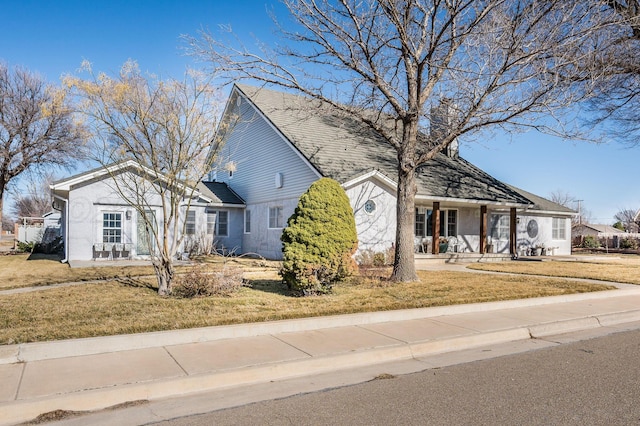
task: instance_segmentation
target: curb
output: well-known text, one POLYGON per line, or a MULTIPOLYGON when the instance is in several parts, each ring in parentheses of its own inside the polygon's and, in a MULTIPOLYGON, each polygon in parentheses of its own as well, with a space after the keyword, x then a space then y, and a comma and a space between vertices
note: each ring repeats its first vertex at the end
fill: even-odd
POLYGON ((206 391, 210 391, 307 376, 394 361, 412 359, 429 355, 493 344, 529 339, 530 335, 527 329, 521 328, 456 338, 379 348, 356 352, 277 363, 161 380, 84 391, 0 404, 0 424, 12 424, 31 420, 43 413, 59 410, 80 411, 92 411, 102 409, 129 401, 165 398, 206 391))
POLYGON ((420 358, 426 356, 530 339, 623 323, 640 321, 640 310, 612 314, 608 314, 556 322, 445 339, 397 345, 321 357, 315 357, 187 376, 89 390, 25 400, 21 400, 0 404, 0 425, 13 424, 31 420, 43 413, 59 410, 82 411, 92 411, 106 408, 129 401, 157 399, 180 396, 206 391, 210 391, 307 376, 359 367, 370 366, 389 362, 420 358))
POLYGON ((284 333, 316 330, 335 327, 370 324, 445 316, 450 315, 534 306, 585 300, 600 299, 640 294, 639 288, 610 290, 595 292, 481 303, 431 307, 389 311, 361 313, 253 323, 134 334, 30 343, 0 346, 0 365, 21 362, 31 362, 41 360, 132 350, 235 338, 284 333))

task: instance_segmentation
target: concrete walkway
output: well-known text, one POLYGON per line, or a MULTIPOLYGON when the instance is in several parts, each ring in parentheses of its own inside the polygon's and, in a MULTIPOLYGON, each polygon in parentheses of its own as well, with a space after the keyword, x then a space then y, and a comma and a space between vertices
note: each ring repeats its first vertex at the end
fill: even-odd
POLYGON ((96 410, 131 401, 155 400, 217 390, 232 392, 239 387, 341 371, 348 372, 354 369, 392 361, 421 360, 434 355, 510 342, 527 341, 580 330, 618 330, 640 321, 640 287, 600 292, 510 301, 349 315, 152 333, 5 346, 0 347, 0 425, 15 424, 55 410, 96 410))

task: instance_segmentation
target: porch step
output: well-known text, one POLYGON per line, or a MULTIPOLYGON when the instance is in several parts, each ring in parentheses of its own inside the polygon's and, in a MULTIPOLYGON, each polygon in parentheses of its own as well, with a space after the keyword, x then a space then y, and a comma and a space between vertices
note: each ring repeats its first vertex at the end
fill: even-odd
POLYGON ((416 265, 423 263, 467 263, 490 262, 499 262, 511 260, 511 254, 502 254, 488 253, 484 254, 478 253, 443 253, 435 255, 418 253, 419 254, 415 254, 415 259, 416 265))

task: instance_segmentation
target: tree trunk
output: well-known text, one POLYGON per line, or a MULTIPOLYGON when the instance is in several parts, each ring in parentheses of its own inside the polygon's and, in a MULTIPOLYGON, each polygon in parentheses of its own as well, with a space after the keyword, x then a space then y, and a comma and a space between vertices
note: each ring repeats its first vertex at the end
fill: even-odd
POLYGON ((402 167, 402 161, 400 161, 397 192, 397 204, 396 208, 397 216, 396 239, 396 247, 393 271, 391 278, 392 281, 401 282, 409 282, 418 280, 415 268, 414 239, 415 213, 415 197, 417 190, 416 186, 415 169, 411 168, 407 169, 402 167))
POLYGON ((154 267, 157 279, 158 287, 158 294, 162 296, 166 296, 171 294, 172 288, 172 281, 175 273, 173 265, 171 258, 165 258, 163 257, 152 263, 154 267))
POLYGON ((6 185, 5 179, 1 177, 0 178, 0 233, 2 232, 2 228, 3 208, 3 202, 4 192, 6 185))

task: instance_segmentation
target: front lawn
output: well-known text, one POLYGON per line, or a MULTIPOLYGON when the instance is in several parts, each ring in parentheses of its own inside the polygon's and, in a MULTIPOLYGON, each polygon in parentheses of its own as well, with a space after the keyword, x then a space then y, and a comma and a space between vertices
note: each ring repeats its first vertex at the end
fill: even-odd
POLYGON ((149 275, 153 274, 153 268, 149 266, 121 266, 116 262, 112 262, 111 266, 106 267, 102 266, 83 268, 70 268, 68 264, 61 263, 59 256, 54 255, 34 254, 22 253, 24 254, 6 255, 0 256, 0 290, 34 286, 45 286, 59 283, 96 280, 120 277, 149 275))
POLYGON ((494 263, 477 263, 469 265, 468 268, 477 270, 546 276, 580 278, 634 284, 640 284, 640 257, 635 255, 613 256, 584 257, 576 256, 576 261, 546 261, 542 262, 532 261, 517 261, 494 263))
POLYGON ((232 296, 189 299, 165 298, 157 295, 152 279, 144 280, 108 281, 20 294, 0 296, 0 344, 7 344, 166 330, 339 314, 437 306, 546 296, 603 290, 613 287, 587 284, 563 279, 507 275, 495 275, 445 271, 437 272, 421 271, 419 283, 394 284, 375 278, 360 278, 335 286, 333 294, 315 297, 292 297, 278 280, 256 278, 232 296))

